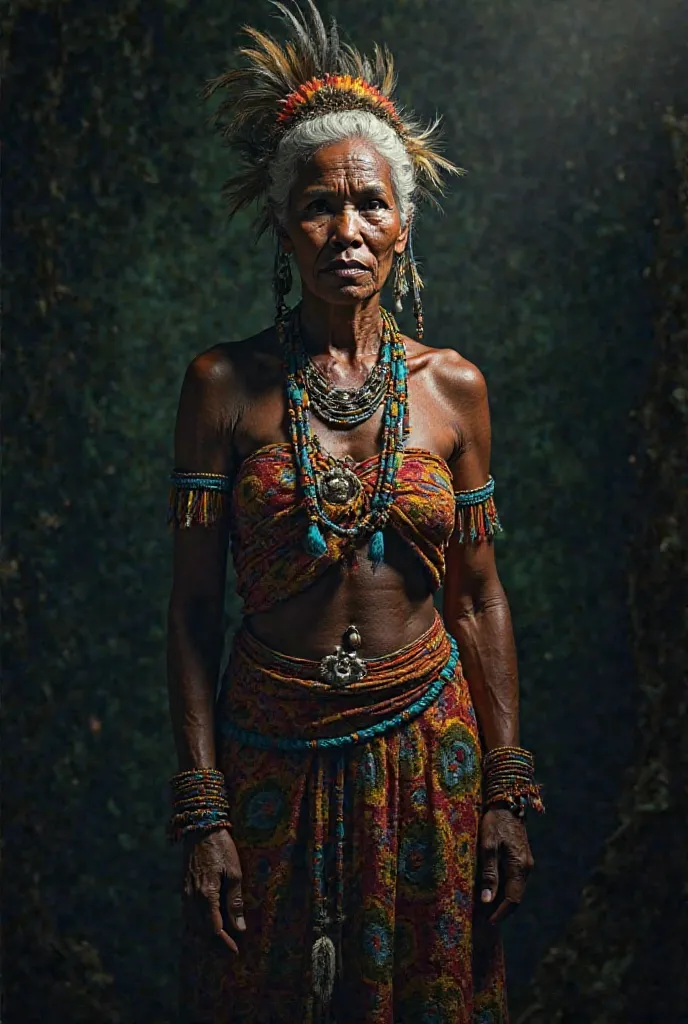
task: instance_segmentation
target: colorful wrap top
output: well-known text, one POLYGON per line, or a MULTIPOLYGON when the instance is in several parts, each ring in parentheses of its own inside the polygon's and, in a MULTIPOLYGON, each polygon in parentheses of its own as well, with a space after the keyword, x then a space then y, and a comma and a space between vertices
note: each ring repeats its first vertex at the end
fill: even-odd
MULTIPOLYGON (((238 594, 243 599, 245 615, 268 610, 279 601, 299 594, 335 564, 356 560, 355 540, 328 532, 326 553, 315 556, 307 551, 303 543, 307 521, 300 495, 291 444, 287 442, 264 445, 245 458, 234 478, 208 474, 198 475, 177 471, 173 472, 170 519, 181 527, 199 523, 209 526, 223 515, 228 515, 238 594)), ((451 471, 442 457, 420 447, 406 447, 397 476, 395 498, 390 510, 388 524, 408 546, 425 570, 432 592, 443 585, 445 570, 445 550, 455 529, 461 541, 490 540, 501 528, 493 500, 494 482, 491 477, 484 486, 470 491, 454 492, 451 471)), ((347 527, 355 522, 366 509, 375 485, 378 455, 353 465, 361 487, 355 499, 346 505, 325 503, 325 511, 332 520, 347 527)), ((337 461, 315 443, 316 468, 325 472, 337 461)))

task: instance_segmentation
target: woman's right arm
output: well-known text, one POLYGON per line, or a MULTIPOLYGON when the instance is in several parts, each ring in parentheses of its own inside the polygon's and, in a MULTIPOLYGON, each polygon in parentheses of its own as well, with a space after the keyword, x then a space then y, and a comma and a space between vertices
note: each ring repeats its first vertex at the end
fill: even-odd
MULTIPOLYGON (((214 709, 223 642, 222 632, 228 541, 228 519, 226 511, 214 525, 180 524, 174 531, 173 585, 169 604, 167 657, 170 710, 180 772, 195 768, 216 768, 214 709)), ((175 469, 185 472, 231 476, 232 406, 231 363, 220 351, 214 350, 196 358, 187 371, 180 398, 175 435, 175 469)), ((236 952, 236 944, 224 929, 220 899, 224 882, 227 892, 227 913, 231 926, 239 932, 245 929, 242 911, 240 865, 232 837, 226 829, 192 835, 185 842, 184 897, 191 921, 208 934, 215 934, 236 952)))
MULTIPOLYGON (((168 614, 168 678, 171 715, 180 771, 198 767, 215 767, 214 722, 214 702, 222 649, 222 628, 228 540, 228 524, 226 514, 213 526, 194 524, 174 529, 173 581, 168 614)), ((197 358, 188 368, 182 388, 175 432, 175 468, 184 472, 229 475, 231 470, 231 426, 225 419, 218 393, 226 390, 223 369, 211 352, 197 358)))

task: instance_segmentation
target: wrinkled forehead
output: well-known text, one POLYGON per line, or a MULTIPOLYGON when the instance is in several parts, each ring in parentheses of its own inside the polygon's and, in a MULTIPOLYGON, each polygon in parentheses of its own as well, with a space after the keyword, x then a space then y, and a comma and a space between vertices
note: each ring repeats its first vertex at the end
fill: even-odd
POLYGON ((392 178, 389 164, 369 142, 359 138, 351 138, 335 144, 323 146, 317 150, 303 163, 299 169, 292 193, 294 199, 301 193, 312 189, 358 191, 377 189, 392 194, 392 178))

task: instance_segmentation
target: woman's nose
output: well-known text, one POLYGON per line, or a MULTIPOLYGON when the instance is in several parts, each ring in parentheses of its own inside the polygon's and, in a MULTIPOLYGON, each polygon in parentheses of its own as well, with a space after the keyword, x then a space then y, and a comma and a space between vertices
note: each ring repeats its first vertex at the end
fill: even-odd
POLYGON ((361 244, 360 223, 360 219, 356 210, 348 208, 343 210, 335 216, 333 224, 332 241, 333 244, 343 249, 353 244, 361 244))

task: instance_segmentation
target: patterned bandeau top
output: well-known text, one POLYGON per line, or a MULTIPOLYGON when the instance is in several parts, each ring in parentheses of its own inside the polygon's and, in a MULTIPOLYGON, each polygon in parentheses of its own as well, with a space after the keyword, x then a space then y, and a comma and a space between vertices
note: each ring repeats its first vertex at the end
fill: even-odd
MULTIPOLYGON (((238 591, 247 615, 267 610, 280 601, 301 592, 334 565, 356 558, 354 539, 326 530, 326 552, 314 556, 304 544, 308 521, 297 478, 291 443, 279 442, 263 446, 246 457, 234 477, 176 470, 171 475, 169 519, 176 527, 211 526, 228 516, 238 591)), ((445 573, 445 548, 454 531, 462 544, 490 540, 502 529, 493 500, 494 482, 491 476, 483 486, 467 491, 454 492, 451 470, 443 458, 423 448, 406 446, 396 480, 395 494, 387 523, 407 545, 425 569, 432 592, 442 585, 445 573)), ((361 485, 358 495, 346 504, 321 503, 328 518, 342 527, 352 527, 366 511, 375 487, 379 458, 378 454, 351 466, 361 485)), ((314 468, 322 473, 335 466, 337 461, 314 443, 314 468)))
MULTIPOLYGON (((308 553, 303 542, 307 521, 299 496, 292 450, 290 443, 274 443, 256 450, 243 461, 235 478, 230 500, 231 542, 239 595, 243 598, 245 614, 264 611, 279 601, 299 593, 334 565, 353 556, 353 541, 327 531, 327 552, 316 557, 308 553)), ((445 569, 444 550, 456 524, 456 503, 449 466, 441 457, 421 448, 407 447, 398 473, 395 497, 387 523, 407 544, 425 568, 433 591, 442 585, 445 569)), ((362 486, 357 497, 347 505, 324 503, 328 516, 341 525, 351 525, 360 515, 373 492, 378 469, 378 455, 352 466, 362 486)), ((336 461, 319 447, 315 449, 316 469, 326 470, 336 461)))

